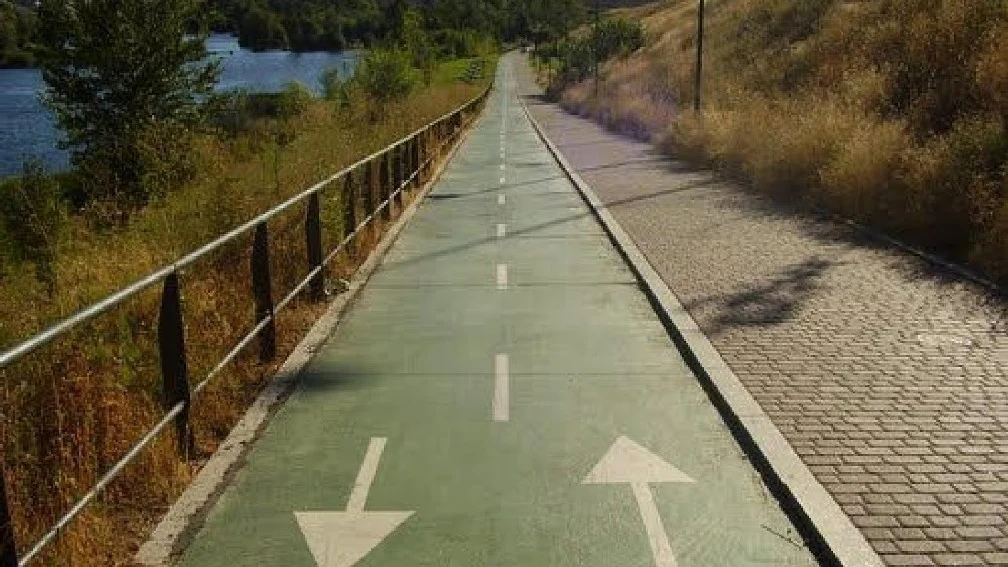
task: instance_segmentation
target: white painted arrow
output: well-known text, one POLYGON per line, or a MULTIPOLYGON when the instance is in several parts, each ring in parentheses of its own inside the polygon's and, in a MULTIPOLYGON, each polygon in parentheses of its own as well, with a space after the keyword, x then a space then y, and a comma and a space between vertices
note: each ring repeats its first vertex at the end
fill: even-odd
POLYGON ((379 460, 388 439, 377 437, 371 439, 365 456, 350 496, 346 512, 295 512, 294 514, 318 567, 350 567, 363 558, 401 524, 412 515, 413 511, 364 512, 364 508, 368 493, 376 475, 379 460))
POLYGON ((649 484, 666 482, 691 483, 696 482, 684 473, 625 436, 620 436, 585 478, 581 484, 629 484, 635 496, 646 531, 656 567, 676 567, 677 563, 671 549, 670 543, 652 494, 649 484))

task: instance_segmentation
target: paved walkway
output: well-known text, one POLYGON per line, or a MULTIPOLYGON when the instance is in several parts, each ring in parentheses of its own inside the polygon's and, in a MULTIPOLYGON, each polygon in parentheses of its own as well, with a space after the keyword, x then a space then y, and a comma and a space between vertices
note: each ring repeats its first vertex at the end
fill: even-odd
POLYGON ((585 566, 615 567, 810 566, 816 564, 744 456, 679 355, 624 264, 532 130, 521 109, 505 63, 486 114, 290 398, 273 420, 180 563, 188 567, 295 566, 585 566))
MULTIPOLYGON (((529 104, 551 138, 609 208, 810 468, 890 565, 1008 565, 1008 329, 1004 303, 976 288, 933 270, 916 258, 866 240, 834 223, 791 214, 750 193, 653 152, 649 146, 606 132, 589 121, 567 114, 552 104, 529 104)), ((526 65, 520 72, 524 92, 536 93, 526 65)))

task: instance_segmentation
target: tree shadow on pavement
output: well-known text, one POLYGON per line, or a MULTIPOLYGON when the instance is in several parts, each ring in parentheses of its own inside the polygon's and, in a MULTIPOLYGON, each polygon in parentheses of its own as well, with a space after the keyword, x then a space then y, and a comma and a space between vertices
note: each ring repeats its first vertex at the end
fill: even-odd
POLYGON ((819 257, 811 257, 805 261, 787 266, 767 281, 730 294, 709 296, 686 304, 687 311, 693 312, 710 305, 717 306, 717 311, 703 329, 708 333, 717 334, 730 327, 745 326, 772 326, 786 322, 796 317, 803 303, 820 288, 820 280, 827 270, 839 263, 819 257))
MULTIPOLYGON (((457 253, 484 245, 497 242, 497 237, 484 237, 429 253, 413 256, 397 261, 386 261, 381 267, 385 270, 394 270, 409 265, 457 253)), ((586 207, 582 212, 567 215, 507 233, 510 238, 535 236, 539 232, 555 226, 594 216, 586 207)), ((633 202, 656 198, 663 195, 695 189, 697 185, 691 184, 663 190, 606 203, 606 207, 613 207, 633 202)), ((570 191, 575 194, 574 189, 570 191)))

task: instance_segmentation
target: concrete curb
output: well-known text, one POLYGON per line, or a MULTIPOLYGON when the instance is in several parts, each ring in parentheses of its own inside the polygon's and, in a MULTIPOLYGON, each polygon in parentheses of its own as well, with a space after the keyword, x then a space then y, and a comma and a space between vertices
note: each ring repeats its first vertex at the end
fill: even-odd
POLYGON ((483 118, 482 113, 450 148, 445 158, 435 169, 431 178, 386 233, 354 274, 346 291, 337 297, 294 349, 225 440, 218 448, 193 481, 164 516, 134 557, 136 563, 150 567, 166 567, 172 565, 203 526, 205 520, 244 463, 246 457, 272 417, 293 391, 301 372, 334 331, 403 229, 437 182, 475 125, 483 118))
POLYGON ((883 567, 883 562, 851 520, 814 476, 724 360, 668 286, 590 187, 568 163, 523 102, 523 108, 538 135, 588 205, 619 252, 628 264, 675 343, 743 448, 803 535, 814 553, 826 563, 844 567, 883 567))

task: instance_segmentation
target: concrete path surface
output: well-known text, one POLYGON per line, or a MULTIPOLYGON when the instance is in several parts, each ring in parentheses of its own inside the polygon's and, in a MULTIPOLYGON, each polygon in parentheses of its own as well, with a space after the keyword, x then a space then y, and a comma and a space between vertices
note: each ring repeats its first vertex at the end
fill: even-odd
POLYGON ((506 60, 484 117, 327 344, 318 354, 289 400, 276 415, 180 562, 186 567, 299 566, 583 566, 616 567, 808 566, 817 564, 740 449, 678 353, 627 268, 534 133, 517 100, 516 83, 506 60))
MULTIPOLYGON (((650 146, 603 130, 591 121, 570 115, 553 105, 530 99, 531 110, 553 141, 625 229, 807 465, 889 565, 1008 565, 1008 322, 1003 299, 931 267, 918 258, 859 235, 846 226, 786 210, 732 184, 654 152, 650 146)), ((538 94, 527 65, 519 68, 524 93, 538 94)))

